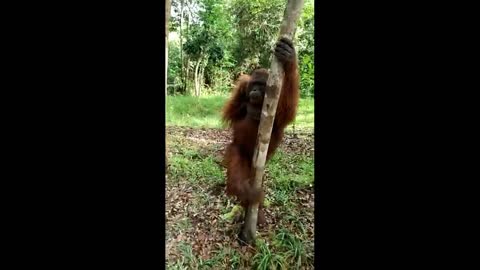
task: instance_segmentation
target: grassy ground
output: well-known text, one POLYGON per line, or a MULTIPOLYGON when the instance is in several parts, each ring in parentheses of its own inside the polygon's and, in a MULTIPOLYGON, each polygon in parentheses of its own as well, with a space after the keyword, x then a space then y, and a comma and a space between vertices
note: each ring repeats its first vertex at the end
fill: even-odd
MULTIPOLYGON (((220 113, 223 106, 228 98, 228 96, 208 96, 204 97, 178 96, 167 96, 167 125, 171 125, 191 127, 223 128, 220 118, 220 113)), ((297 116, 295 122, 295 129, 298 130, 313 133, 314 125, 314 99, 300 99, 297 116)), ((292 131, 292 124, 287 129, 287 131, 292 131)))
MULTIPOLYGON (((167 269, 313 269, 313 204, 314 200, 313 187, 313 134, 309 132, 303 132, 297 136, 287 133, 281 147, 267 165, 265 173, 266 207, 267 224, 258 228, 257 247, 240 246, 236 240, 242 222, 225 220, 223 216, 235 208, 236 202, 224 194, 225 184, 225 170, 221 165, 224 149, 231 139, 229 131, 220 127, 219 111, 225 101, 225 97, 209 97, 197 99, 190 97, 170 97, 168 101, 167 141, 168 153, 168 162, 166 199, 167 269)), ((299 114, 305 116, 297 119, 297 125, 308 131, 310 126, 313 132, 313 101, 302 101, 299 114)))

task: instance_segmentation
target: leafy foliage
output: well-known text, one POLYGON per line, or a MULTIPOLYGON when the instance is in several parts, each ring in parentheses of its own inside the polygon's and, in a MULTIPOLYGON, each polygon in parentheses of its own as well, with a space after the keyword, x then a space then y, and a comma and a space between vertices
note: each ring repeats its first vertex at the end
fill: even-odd
POLYGON ((169 60, 167 82, 168 87, 167 92, 169 94, 173 94, 180 91, 181 85, 181 71, 180 50, 179 46, 174 42, 170 41, 168 47, 169 45, 169 60))
MULTIPOLYGON (((200 60, 204 68, 202 82, 203 94, 216 94, 229 92, 235 80, 240 73, 250 73, 253 69, 261 67, 269 68, 272 55, 272 49, 276 41, 286 2, 285 0, 255 0, 251 1, 235 0, 172 0, 172 17, 169 23, 169 31, 176 33, 178 41, 169 43, 169 55, 168 80, 170 94, 178 93, 182 94, 193 93, 190 89, 181 92, 181 85, 186 84, 187 88, 192 87, 194 83, 185 83, 192 80, 196 65, 200 60)), ((314 7, 313 0, 306 0, 301 17, 297 25, 296 36, 294 42, 298 53, 301 93, 301 97, 312 97, 314 90, 314 7)))
POLYGON ((314 89, 314 11, 313 0, 310 0, 305 2, 303 13, 299 21, 299 25, 297 28, 297 46, 299 62, 300 76, 301 81, 300 82, 301 93, 303 97, 313 97, 314 89))
POLYGON ((262 0, 252 1, 234 0, 230 11, 235 14, 234 21, 237 31, 237 38, 238 42, 234 52, 240 66, 242 72, 246 72, 259 67, 268 67, 270 64, 271 51, 275 42, 278 37, 278 33, 285 7, 285 1, 281 0, 262 0))

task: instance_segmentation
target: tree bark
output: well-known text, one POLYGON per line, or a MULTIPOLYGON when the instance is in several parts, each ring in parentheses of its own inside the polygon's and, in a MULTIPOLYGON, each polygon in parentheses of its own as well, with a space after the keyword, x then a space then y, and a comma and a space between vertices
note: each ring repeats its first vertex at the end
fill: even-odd
POLYGON ((199 59, 196 64, 194 76, 195 88, 195 96, 199 97, 199 91, 198 86, 199 88, 198 76, 199 78, 198 73, 200 64, 201 60, 202 59, 199 59))
POLYGON ((187 87, 190 85, 188 83, 190 79, 189 73, 190 67, 190 61, 187 55, 186 60, 186 68, 185 72, 186 74, 184 82, 184 94, 186 93, 191 94, 191 90, 187 90, 192 88, 187 87))
MULTIPOLYGON (((185 79, 184 74, 184 66, 183 47, 183 29, 184 9, 184 0, 181 0, 180 5, 181 3, 180 20, 179 38, 180 40, 180 54, 181 70, 181 74, 180 76, 182 84, 182 89, 183 87, 184 83, 183 83, 185 79)), ((184 89, 181 90, 184 91, 184 89)))
MULTIPOLYGON (((183 91, 185 95, 188 91, 188 93, 191 94, 191 87, 189 87, 190 83, 190 79, 191 75, 189 71, 190 69, 190 59, 188 55, 184 58, 186 58, 185 72, 186 74, 184 78, 184 87, 183 91)), ((191 13, 187 12, 186 29, 185 37, 186 35, 188 38, 189 32, 189 27, 190 23, 191 13)), ((187 7, 190 12, 190 10, 189 5, 187 1, 187 7)))
POLYGON ((200 96, 202 89, 202 88, 205 84, 204 76, 204 72, 207 62, 208 64, 207 60, 209 59, 204 60, 204 63, 201 64, 200 70, 199 74, 200 72, 199 81, 199 96, 200 96))
MULTIPOLYGON (((165 3, 165 120, 166 122, 167 108, 167 89, 168 69, 168 23, 170 16, 171 4, 171 0, 166 0, 165 3)), ((165 136, 165 169, 167 169, 168 160, 167 159, 167 148, 166 133, 165 136)))
MULTIPOLYGON (((280 96, 284 74, 283 65, 273 56, 267 84, 260 122, 258 130, 257 143, 254 151, 253 160, 253 169, 255 173, 254 183, 253 184, 255 189, 260 190, 262 187, 262 182, 267 154, 278 102, 280 96)), ((280 30, 280 37, 286 37, 292 40, 295 30, 296 22, 301 12, 303 5, 303 0, 288 0, 284 15, 283 21, 280 30)), ((257 224, 258 210, 259 204, 257 203, 248 206, 245 216, 245 222, 240 236, 249 244, 254 244, 257 224)))

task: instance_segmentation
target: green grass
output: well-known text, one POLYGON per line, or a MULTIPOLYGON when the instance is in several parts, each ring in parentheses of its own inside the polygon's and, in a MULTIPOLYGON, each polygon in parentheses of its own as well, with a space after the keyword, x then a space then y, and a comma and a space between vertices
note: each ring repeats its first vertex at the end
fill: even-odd
MULTIPOLYGON (((314 100, 313 98, 310 98, 306 99, 300 99, 297 113, 295 121, 295 128, 301 130, 307 130, 311 132, 313 132, 314 128, 314 100)), ((291 124, 290 127, 288 128, 291 128, 291 124)))
MULTIPOLYGON (((305 197, 312 192, 314 180, 314 168, 313 151, 308 150, 313 143, 310 135, 304 134, 293 140, 287 145, 281 146, 266 166, 265 177, 266 199, 269 203, 265 205, 275 217, 275 226, 268 229, 258 231, 256 250, 244 250, 235 244, 234 235, 238 234, 239 224, 233 224, 222 219, 223 215, 230 212, 234 206, 234 202, 223 194, 225 179, 225 169, 220 164, 226 142, 228 131, 219 129, 225 129, 221 121, 221 110, 229 96, 205 96, 201 97, 181 96, 167 96, 167 124, 171 130, 167 137, 169 155, 168 164, 168 185, 191 186, 192 197, 188 199, 188 205, 183 212, 168 216, 175 220, 166 228, 170 239, 177 235, 185 235, 173 251, 177 255, 168 259, 167 269, 313 269, 313 211, 310 205, 313 197, 305 197), (202 257, 190 236, 196 230, 216 236, 222 234, 228 238, 209 246, 208 257, 202 257), (215 213, 201 221, 191 215, 206 213, 215 213), (210 130, 198 130, 194 128, 214 128, 210 130), (220 194, 212 192, 220 187, 220 194), (218 220, 215 225, 211 220, 218 220)), ((314 99, 300 99, 294 128, 301 133, 314 133, 314 99)), ((182 198, 182 192, 176 189, 173 198, 182 198)), ((286 131, 291 132, 293 128, 291 124, 286 131)))
POLYGON ((275 154, 267 164, 266 168, 268 169, 269 178, 274 179, 271 183, 273 188, 277 191, 288 194, 298 188, 303 188, 313 184, 314 172, 314 161, 312 156, 304 155, 297 155, 287 154, 280 149, 275 154))
POLYGON ((309 260, 313 260, 312 255, 307 252, 307 247, 303 243, 302 239, 296 236, 289 231, 284 229, 280 229, 274 238, 273 245, 283 254, 283 258, 287 261, 293 262, 293 265, 290 265, 289 269, 293 268, 298 269, 302 266, 302 264, 309 260))
MULTIPOLYGON (((167 96, 167 125, 214 128, 222 128, 221 115, 221 110, 228 98, 228 96, 206 96, 202 97, 182 96, 167 96)), ((295 128, 298 130, 305 130, 313 132, 314 126, 314 100, 310 98, 308 99, 300 99, 297 116, 295 122, 295 128)), ((287 131, 293 129, 291 124, 287 129, 287 131)))
POLYGON ((170 168, 169 169, 174 178, 184 179, 188 181, 192 184, 208 184, 213 185, 224 182, 224 175, 219 165, 215 161, 214 157, 202 154, 198 151, 190 149, 184 149, 182 154, 174 156, 168 160, 170 168))
POLYGON ((220 111, 228 97, 224 96, 209 96, 203 97, 181 96, 167 96, 167 125, 198 127, 221 128, 222 126, 220 119, 220 111))
POLYGON ((285 256, 282 254, 277 253, 279 252, 274 252, 270 249, 269 244, 261 239, 258 239, 256 242, 258 249, 258 253, 254 255, 252 259, 253 263, 253 268, 258 270, 281 269, 288 269, 286 263, 285 256))
MULTIPOLYGON (((194 250, 190 241, 183 242, 176 247, 176 253, 181 256, 176 259, 168 259, 167 269, 313 269, 313 219, 305 219, 312 216, 312 208, 304 204, 297 192, 311 188, 314 181, 314 167, 313 152, 304 153, 302 147, 297 147, 285 149, 281 147, 266 165, 266 178, 267 198, 272 204, 266 207, 273 210, 277 219, 276 226, 269 230, 259 231, 256 250, 247 252, 234 245, 234 241, 229 234, 230 240, 212 247, 209 257, 204 259, 194 250)), ((213 188, 217 185, 225 182, 225 169, 219 165, 218 152, 219 147, 222 143, 199 143, 195 140, 194 131, 187 129, 176 129, 176 133, 169 133, 167 140, 170 152, 168 176, 170 182, 166 184, 187 182, 194 186, 194 193, 187 210, 169 229, 181 234, 190 235, 194 229, 191 221, 184 215, 189 211, 193 213, 200 213, 205 208, 217 210, 218 228, 208 224, 196 224, 205 232, 213 232, 219 228, 232 227, 231 235, 237 233, 233 228, 238 225, 227 223, 221 219, 221 215, 229 212, 233 206, 229 200, 225 200, 225 195, 214 195, 206 191, 213 188)), ((197 105, 201 107, 205 104, 223 103, 223 99, 218 97, 210 97, 203 101, 196 101, 197 105)), ((218 133, 207 134, 202 131, 203 139, 215 139, 218 133)), ((179 97, 180 102, 192 102, 192 98, 179 97)), ((189 107, 190 112, 201 109, 189 107)), ((173 99, 178 103, 177 97, 173 99)), ((308 115, 308 111, 303 114, 308 115)))

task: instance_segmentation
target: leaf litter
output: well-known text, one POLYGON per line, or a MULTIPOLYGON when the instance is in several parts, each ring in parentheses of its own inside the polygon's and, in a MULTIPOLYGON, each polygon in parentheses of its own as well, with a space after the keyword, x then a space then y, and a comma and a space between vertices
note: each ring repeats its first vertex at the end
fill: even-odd
MULTIPOLYGON (((230 256, 214 256, 223 250, 229 254, 235 250, 242 259, 242 265, 248 270, 251 266, 250 262, 257 250, 252 247, 239 245, 237 236, 243 221, 228 221, 221 217, 230 212, 237 204, 235 200, 225 195, 225 183, 200 183, 192 185, 190 179, 184 179, 167 169, 166 200, 166 253, 167 263, 175 263, 183 260, 185 255, 178 247, 184 244, 190 245, 194 256, 203 262, 220 257, 213 269, 224 269, 230 266, 230 256)), ((313 253, 314 221, 314 191, 311 187, 297 189, 287 205, 280 205, 272 204, 265 208, 266 225, 258 228, 259 237, 269 242, 273 241, 274 233, 280 229, 286 229, 299 237, 309 249, 309 253, 313 253)), ((231 140, 230 130, 203 128, 196 128, 172 126, 167 126, 167 157, 171 158, 183 154, 185 149, 195 149, 201 157, 208 156, 213 157, 225 175, 225 169, 221 165, 225 148, 231 140)), ((285 153, 295 155, 306 155, 313 158, 314 147, 313 134, 295 134, 287 133, 280 147, 285 153)), ((300 269, 313 269, 313 261, 304 266, 300 269)), ((199 171, 203 168, 194 168, 199 171)), ((292 169, 286 165, 287 170, 292 169)), ((267 199, 269 191, 267 187, 267 199)))

